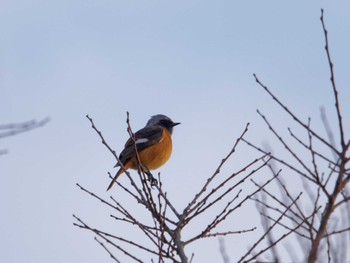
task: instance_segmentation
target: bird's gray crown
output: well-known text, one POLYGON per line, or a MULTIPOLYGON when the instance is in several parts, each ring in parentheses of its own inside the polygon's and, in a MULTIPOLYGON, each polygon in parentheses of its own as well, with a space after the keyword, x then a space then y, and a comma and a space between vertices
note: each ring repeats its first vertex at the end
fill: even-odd
POLYGON ((152 116, 148 122, 147 121, 146 127, 152 126, 155 125, 159 125, 162 121, 166 121, 170 123, 174 122, 168 117, 164 115, 160 114, 159 114, 157 115, 152 116))

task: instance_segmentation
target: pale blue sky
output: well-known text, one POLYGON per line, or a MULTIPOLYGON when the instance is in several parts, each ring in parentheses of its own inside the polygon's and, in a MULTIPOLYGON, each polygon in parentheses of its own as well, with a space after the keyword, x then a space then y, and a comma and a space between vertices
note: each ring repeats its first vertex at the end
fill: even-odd
MULTIPOLYGON (((39 262, 113 262, 93 239, 92 234, 74 228, 72 214, 76 214, 96 227, 104 227, 110 212, 77 189, 75 183, 79 182, 101 196, 108 197, 105 191, 108 184, 107 171, 112 171, 114 160, 93 131, 85 115, 90 114, 111 145, 119 152, 127 138, 125 121, 126 111, 130 112, 134 130, 141 128, 152 114, 162 113, 183 124, 174 130, 174 148, 171 160, 160 169, 170 195, 181 208, 213 171, 248 122, 252 122, 250 135, 258 144, 268 140, 269 135, 255 111, 258 107, 283 129, 290 123, 255 82, 251 74, 256 73, 274 92, 304 119, 311 115, 316 125, 320 125, 319 107, 324 104, 330 116, 334 115, 329 79, 329 71, 324 50, 324 38, 319 18, 321 8, 325 8, 325 20, 329 31, 331 50, 343 108, 345 126, 350 130, 349 117, 350 5, 349 1, 231 1, 104 1, 40 1, 0 0, 0 123, 11 123, 49 116, 52 120, 43 128, 27 133, 1 140, 0 149, 8 149, 9 153, 0 157, 0 205, 1 209, 0 230, 0 262, 39 262)), ((195 262, 214 262, 218 257, 218 242, 214 240, 187 249, 195 254, 195 262)), ((234 260, 246 247, 242 236, 228 240, 228 255, 234 260)), ((250 160, 250 156, 241 155, 237 160, 250 160)), ((251 212, 246 210, 246 220, 250 222, 251 212)), ((240 166, 233 160, 233 167, 240 166)), ((236 229, 234 217, 232 228, 236 229)), ((110 227, 118 228, 109 222, 110 227)))

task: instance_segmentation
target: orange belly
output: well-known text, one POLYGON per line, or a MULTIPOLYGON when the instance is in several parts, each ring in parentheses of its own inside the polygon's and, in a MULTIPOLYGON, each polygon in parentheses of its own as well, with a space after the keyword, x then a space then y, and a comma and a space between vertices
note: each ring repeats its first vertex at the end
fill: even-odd
MULTIPOLYGON (((141 164, 149 170, 153 170, 156 169, 160 167, 168 161, 171 155, 172 151, 172 141, 169 133, 165 130, 163 130, 163 138, 160 142, 145 149, 138 153, 141 164)), ((125 166, 129 167, 133 169, 138 169, 138 163, 136 158, 132 157, 127 163, 125 166)))

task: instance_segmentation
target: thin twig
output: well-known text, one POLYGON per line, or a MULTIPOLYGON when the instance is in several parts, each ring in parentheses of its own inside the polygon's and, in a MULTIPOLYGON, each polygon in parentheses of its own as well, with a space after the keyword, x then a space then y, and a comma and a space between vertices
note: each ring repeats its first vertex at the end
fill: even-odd
POLYGON ((329 63, 329 67, 331 76, 330 80, 332 85, 334 95, 335 105, 337 113, 338 121, 340 136, 340 143, 343 149, 344 147, 345 149, 345 143, 344 132, 341 113, 339 102, 338 93, 336 86, 334 72, 334 66, 331 58, 329 44, 328 36, 328 32, 325 26, 324 19, 324 11, 325 10, 321 9, 321 15, 320 19, 321 21, 325 39, 325 49, 327 54, 327 58, 329 63))

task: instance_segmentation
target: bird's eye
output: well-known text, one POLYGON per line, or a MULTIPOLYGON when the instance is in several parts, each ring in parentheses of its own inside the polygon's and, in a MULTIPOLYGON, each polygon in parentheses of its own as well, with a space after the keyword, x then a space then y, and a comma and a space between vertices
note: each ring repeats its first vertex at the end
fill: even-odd
POLYGON ((165 126, 167 126, 171 123, 167 120, 161 120, 160 123, 161 124, 165 126))

